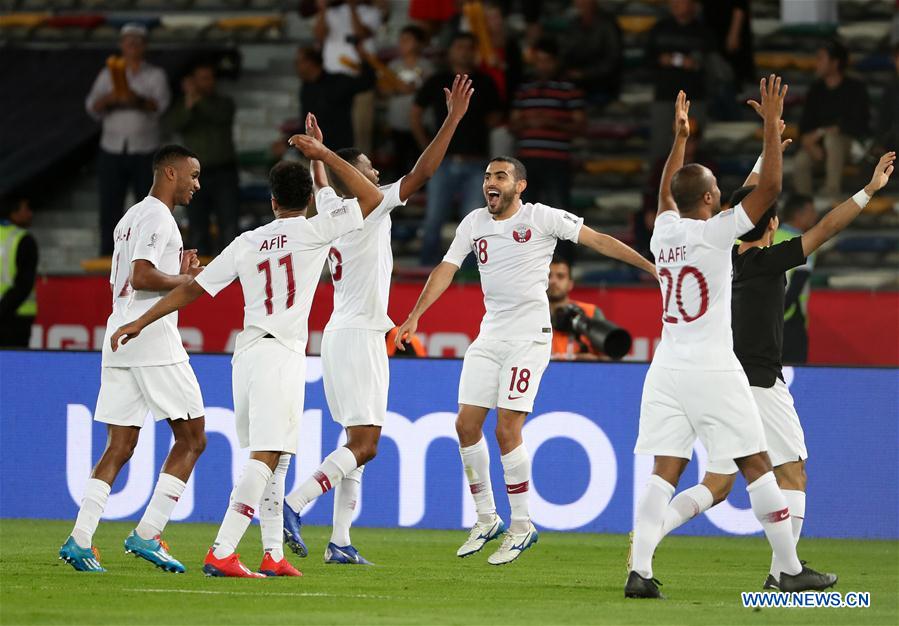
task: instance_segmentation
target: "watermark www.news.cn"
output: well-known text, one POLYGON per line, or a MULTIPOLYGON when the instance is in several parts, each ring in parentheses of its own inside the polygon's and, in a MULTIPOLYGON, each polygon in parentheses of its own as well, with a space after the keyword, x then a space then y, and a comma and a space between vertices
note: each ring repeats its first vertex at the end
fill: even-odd
POLYGON ((869 608, 871 603, 870 592, 848 592, 844 594, 837 592, 809 592, 778 593, 764 592, 741 592, 741 600, 744 608, 869 608))

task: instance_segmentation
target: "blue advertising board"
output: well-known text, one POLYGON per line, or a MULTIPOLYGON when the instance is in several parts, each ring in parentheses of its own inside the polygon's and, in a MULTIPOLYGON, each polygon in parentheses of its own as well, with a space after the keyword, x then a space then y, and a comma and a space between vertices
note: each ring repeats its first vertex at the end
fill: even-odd
MULTIPOLYGON (((576 363, 554 362, 546 371, 534 410, 525 427, 524 438, 533 458, 531 512, 536 526, 551 530, 623 533, 631 530, 636 501, 651 470, 651 459, 633 454, 646 364, 576 363)), ((842 368, 794 368, 786 372, 806 434, 809 476, 805 536, 899 539, 899 493, 896 486, 899 454, 899 371, 893 369, 842 368)), ((98 353, 0 351, 0 518, 74 519, 89 472, 105 444, 105 426, 91 421, 99 387, 100 357, 98 353)), ((463 528, 474 522, 475 514, 461 467, 454 429, 457 384, 462 361, 393 359, 388 414, 378 455, 366 470, 356 524, 377 527, 463 528)), ((191 362, 202 387, 206 409, 208 445, 174 514, 174 520, 219 522, 247 453, 236 445, 229 355, 193 355, 191 362)), ((105 515, 109 519, 138 519, 149 499, 159 470, 172 442, 169 427, 148 418, 134 457, 115 483, 105 515)), ((341 429, 332 421, 325 400, 318 358, 308 359, 306 401, 296 458, 287 477, 288 489, 300 483, 342 439, 341 429)), ((760 533, 750 508, 741 478, 728 500, 677 531, 697 535, 760 533)), ((303 520, 310 524, 330 524, 332 499, 329 493, 308 507, 303 520)), ((503 485, 498 450, 491 434, 496 418, 492 413, 485 428, 492 457, 493 485, 503 485)), ((680 487, 695 485, 703 470, 704 451, 699 447, 680 487)), ((496 487, 498 511, 508 518, 508 503, 496 487)))

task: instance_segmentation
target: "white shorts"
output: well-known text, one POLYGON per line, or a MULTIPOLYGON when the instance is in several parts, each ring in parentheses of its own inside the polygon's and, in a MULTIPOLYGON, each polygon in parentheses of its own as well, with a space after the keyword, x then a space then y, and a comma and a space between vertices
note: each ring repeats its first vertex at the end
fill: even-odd
POLYGON ((386 419, 389 379, 389 370, 385 334, 379 331, 363 329, 338 329, 324 332, 321 347, 321 359, 324 389, 328 405, 333 419, 345 428, 356 426, 383 426, 386 419))
POLYGON ((708 453, 709 462, 733 459, 748 456, 767 449, 760 416, 746 376, 742 370, 718 371, 673 370, 651 365, 644 384, 638 437, 634 453, 690 459, 696 437, 701 441, 708 453))
POLYGON ((491 409, 497 407, 520 412, 531 413, 542 376, 550 360, 551 342, 491 340, 478 337, 469 347, 465 353, 459 386, 458 403, 491 409))
POLYGON ((204 415, 204 404, 197 379, 188 361, 184 361, 175 364, 138 367, 101 367, 101 384, 94 419, 100 422, 115 425, 140 427, 144 424, 147 413, 151 411, 156 421, 198 418, 204 415))
MULTIPOLYGON (((750 388, 759 410, 768 447, 767 452, 774 467, 787 463, 808 459, 804 438, 804 433, 788 387, 782 380, 777 379, 774 386, 770 388, 754 387, 750 388)), ((738 469, 732 461, 723 461, 708 464, 707 471, 722 474, 736 473, 738 469)))
POLYGON ((253 452, 264 451, 278 451, 292 454, 296 452, 300 421, 303 411, 305 384, 305 356, 288 348, 274 338, 261 338, 235 356, 232 363, 232 383, 237 436, 240 446, 253 452))

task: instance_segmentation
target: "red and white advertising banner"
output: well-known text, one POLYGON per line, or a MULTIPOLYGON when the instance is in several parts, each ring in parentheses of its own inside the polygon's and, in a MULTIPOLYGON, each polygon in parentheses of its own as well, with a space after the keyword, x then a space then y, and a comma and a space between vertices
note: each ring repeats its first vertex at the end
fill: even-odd
MULTIPOLYGON (((810 363, 899 366, 899 292, 838 291, 818 290, 812 292, 810 300, 810 363)), ((31 348, 99 350, 103 339, 106 319, 111 309, 110 289, 105 276, 43 277, 37 285, 39 311, 31 342, 31 348)), ((597 304, 609 320, 628 330, 634 341, 629 360, 649 360, 658 342, 661 329, 661 296, 659 290, 648 287, 579 288, 571 294, 574 299, 597 304)), ((479 284, 452 285, 422 319, 419 331, 430 356, 461 356, 477 334, 484 307, 479 284)), ((205 295, 180 313, 180 328, 185 345, 190 351, 231 352, 242 324, 243 300, 239 284, 232 284, 214 299, 205 295)), ((310 338, 309 352, 317 355, 323 329, 331 312, 333 291, 330 283, 322 282, 318 288, 309 321, 310 338)), ((389 314, 395 322, 404 320, 414 304, 422 288, 420 283, 397 283, 392 286, 389 314)))

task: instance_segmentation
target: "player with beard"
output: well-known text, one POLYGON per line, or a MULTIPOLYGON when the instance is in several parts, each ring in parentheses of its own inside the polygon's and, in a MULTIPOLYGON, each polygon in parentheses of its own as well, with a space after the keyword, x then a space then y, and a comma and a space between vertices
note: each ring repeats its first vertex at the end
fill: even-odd
POLYGON ((538 532, 530 520, 528 505, 531 459, 522 439, 522 427, 533 406, 540 380, 550 358, 552 332, 547 295, 549 267, 558 239, 580 243, 606 256, 629 263, 655 276, 654 267, 636 252, 617 240, 583 225, 583 219, 565 211, 537 203, 522 203, 521 196, 527 186, 526 168, 515 158, 502 156, 488 162, 482 185, 487 206, 474 210, 462 220, 447 254, 430 276, 408 319, 399 327, 395 342, 399 349, 403 339, 415 333, 421 317, 446 289, 470 252, 475 255, 480 275, 486 311, 477 338, 466 351, 459 387, 459 411, 456 423, 461 457, 478 516, 466 542, 456 551, 459 557, 469 556, 506 531, 506 524, 497 516, 489 473, 489 452, 482 430, 489 409, 497 408, 498 418, 496 432, 512 514, 511 523, 499 549, 487 559, 493 566, 511 562, 538 540, 538 532))

